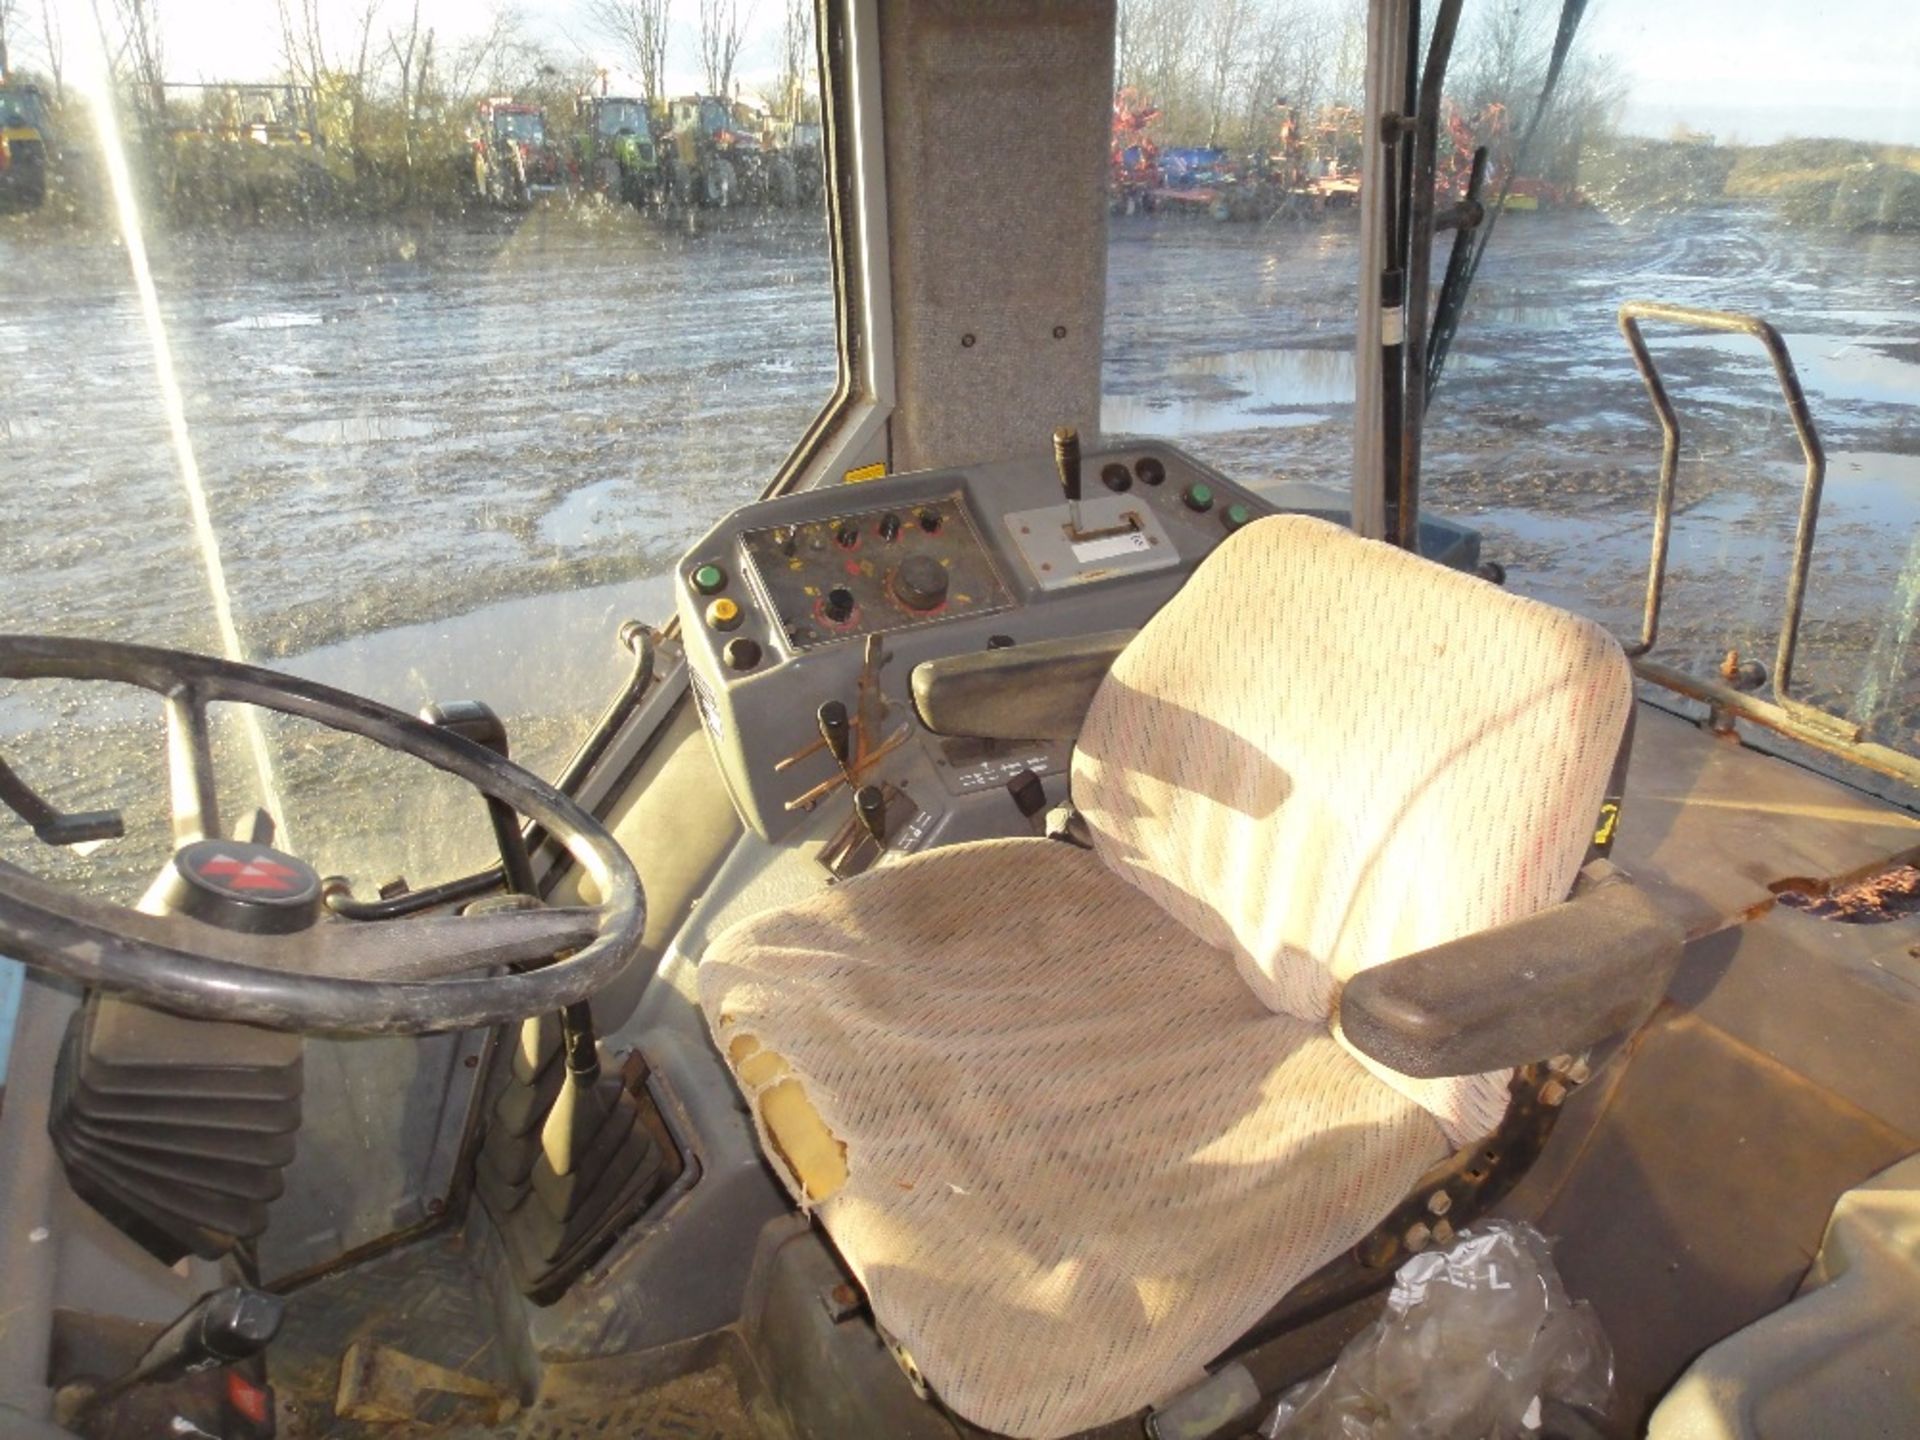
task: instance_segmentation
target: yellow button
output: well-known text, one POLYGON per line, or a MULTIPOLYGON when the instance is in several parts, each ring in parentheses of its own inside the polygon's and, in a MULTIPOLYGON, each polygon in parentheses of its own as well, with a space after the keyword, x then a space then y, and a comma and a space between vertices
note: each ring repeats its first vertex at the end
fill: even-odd
POLYGON ((713 629, 723 631, 734 629, 739 625, 742 615, 739 606, 731 598, 721 597, 713 600, 707 608, 706 615, 707 622, 713 629))

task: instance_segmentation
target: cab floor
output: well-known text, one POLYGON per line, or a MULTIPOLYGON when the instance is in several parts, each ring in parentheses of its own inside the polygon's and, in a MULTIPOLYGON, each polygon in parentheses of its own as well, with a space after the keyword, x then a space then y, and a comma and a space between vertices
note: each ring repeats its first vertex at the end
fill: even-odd
POLYGON ((290 1297, 284 1325, 269 1354, 282 1440, 413 1440, 600 1440, 613 1436, 659 1437, 663 1440, 758 1440, 764 1431, 726 1356, 646 1389, 609 1385, 604 1374, 584 1383, 563 1366, 547 1368, 535 1398, 498 1424, 485 1401, 421 1387, 412 1397, 412 1419, 396 1423, 344 1418, 336 1410, 344 1356, 355 1343, 380 1346, 520 1398, 523 1392, 497 1326, 494 1300, 461 1236, 451 1233, 400 1249, 303 1288, 290 1297))

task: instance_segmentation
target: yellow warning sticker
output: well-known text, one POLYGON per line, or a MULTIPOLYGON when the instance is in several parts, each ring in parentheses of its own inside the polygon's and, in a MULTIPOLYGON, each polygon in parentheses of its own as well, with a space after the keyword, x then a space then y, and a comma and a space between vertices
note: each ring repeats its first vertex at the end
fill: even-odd
POLYGON ((859 483, 882 478, 888 473, 885 462, 876 462, 871 464, 850 469, 844 473, 844 483, 859 483))

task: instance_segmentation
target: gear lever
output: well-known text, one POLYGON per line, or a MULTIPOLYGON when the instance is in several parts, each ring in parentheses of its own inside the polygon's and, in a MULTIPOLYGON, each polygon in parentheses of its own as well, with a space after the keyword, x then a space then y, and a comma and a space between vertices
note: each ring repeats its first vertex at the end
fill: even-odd
POLYGON ((1077 430, 1072 427, 1059 427, 1053 433, 1054 456, 1059 477, 1068 508, 1069 526, 1072 535, 1077 536, 1081 534, 1081 458, 1080 441, 1077 430))
POLYGON ((859 788, 854 797, 854 809, 859 822, 882 850, 886 849, 886 805, 884 793, 878 785, 869 784, 859 788))
POLYGON ((850 785, 854 783, 850 770, 851 738, 849 713, 845 704, 837 700, 829 700, 821 705, 817 713, 818 728, 827 749, 850 785))

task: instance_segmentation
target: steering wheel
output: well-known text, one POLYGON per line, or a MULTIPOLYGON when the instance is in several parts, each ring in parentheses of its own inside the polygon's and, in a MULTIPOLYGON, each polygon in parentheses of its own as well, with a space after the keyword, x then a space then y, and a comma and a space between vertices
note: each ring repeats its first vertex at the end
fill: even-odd
MULTIPOLYGON (((55 678, 126 683, 161 695, 166 721, 175 852, 148 897, 164 896, 167 914, 94 900, 0 862, 0 953, 93 987, 123 992, 180 1014, 295 1031, 408 1034, 493 1025, 564 1008, 591 995, 621 971, 640 950, 645 924, 645 895, 631 862, 606 830, 571 798, 477 743, 376 702, 287 674, 182 651, 76 638, 0 634, 0 679, 55 678), (297 858, 262 845, 220 838, 207 708, 213 702, 237 703, 304 718, 423 761, 535 821, 577 861, 601 898, 597 905, 367 922, 324 914, 319 874, 297 858)), ((61 816, 0 762, 0 799, 31 822, 42 839, 62 845, 121 833, 117 814, 61 816)))

